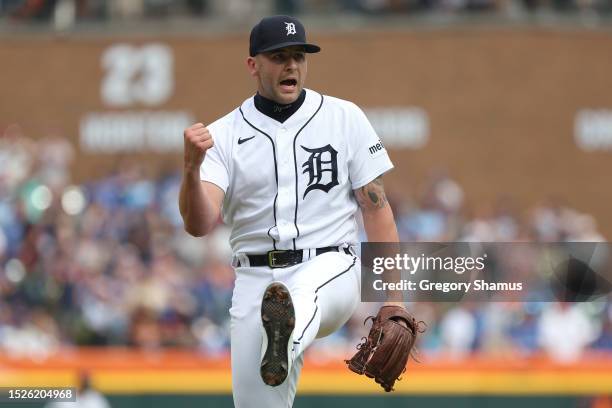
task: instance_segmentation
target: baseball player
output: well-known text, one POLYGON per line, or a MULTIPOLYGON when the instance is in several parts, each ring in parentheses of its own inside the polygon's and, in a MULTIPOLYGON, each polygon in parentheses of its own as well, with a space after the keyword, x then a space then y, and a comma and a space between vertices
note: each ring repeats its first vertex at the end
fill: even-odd
POLYGON ((352 103, 304 88, 307 72, 307 54, 320 52, 320 47, 307 42, 304 26, 291 16, 264 17, 252 30, 246 66, 256 85, 257 93, 244 101, 238 108, 207 126, 198 122, 184 131, 184 173, 179 202, 186 231, 195 236, 204 236, 213 229, 220 214, 232 230, 230 240, 236 277, 231 308, 231 350, 233 397, 236 408, 292 406, 305 349, 317 338, 328 335, 342 326, 352 314, 360 298, 360 263, 353 248, 358 244, 356 214, 360 208, 369 241, 397 242, 398 236, 392 212, 385 196, 381 175, 393 168, 384 146, 361 109, 352 103))

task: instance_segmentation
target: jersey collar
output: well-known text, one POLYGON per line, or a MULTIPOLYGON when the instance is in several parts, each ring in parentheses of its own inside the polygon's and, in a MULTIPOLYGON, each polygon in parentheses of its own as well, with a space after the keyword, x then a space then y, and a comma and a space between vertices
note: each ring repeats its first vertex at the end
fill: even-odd
POLYGON ((306 93, 303 89, 298 98, 293 102, 289 104, 279 104, 271 100, 264 97, 258 93, 254 97, 254 105, 258 111, 279 122, 283 123, 299 109, 305 100, 306 93))
POLYGON ((261 112, 255 107, 254 96, 244 101, 241 106, 244 115, 246 119, 260 129, 291 128, 295 126, 302 125, 312 116, 319 107, 321 95, 315 91, 304 88, 306 92, 304 101, 300 107, 287 119, 282 123, 268 116, 261 112))

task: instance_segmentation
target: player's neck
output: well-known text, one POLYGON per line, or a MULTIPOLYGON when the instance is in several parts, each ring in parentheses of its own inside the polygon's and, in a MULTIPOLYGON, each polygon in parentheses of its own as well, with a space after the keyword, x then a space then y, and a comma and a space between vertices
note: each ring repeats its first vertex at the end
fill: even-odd
POLYGON ((279 122, 283 123, 299 109, 305 100, 306 93, 303 89, 298 98, 293 102, 289 104, 280 104, 274 101, 264 97, 257 93, 254 98, 255 107, 263 114, 279 122))

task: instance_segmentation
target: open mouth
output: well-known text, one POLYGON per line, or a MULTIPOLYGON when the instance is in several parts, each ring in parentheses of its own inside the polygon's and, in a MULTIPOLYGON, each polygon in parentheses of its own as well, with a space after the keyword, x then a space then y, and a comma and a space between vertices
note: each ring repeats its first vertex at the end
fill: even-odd
POLYGON ((295 79, 285 79, 280 82, 281 88, 288 91, 293 91, 297 85, 297 80, 295 79))

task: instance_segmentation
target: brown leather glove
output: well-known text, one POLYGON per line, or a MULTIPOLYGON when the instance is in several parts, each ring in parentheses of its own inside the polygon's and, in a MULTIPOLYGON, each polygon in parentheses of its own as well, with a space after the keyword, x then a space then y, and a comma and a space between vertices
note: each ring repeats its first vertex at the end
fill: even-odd
POLYGON ((386 392, 392 391, 395 381, 400 379, 400 375, 405 371, 408 358, 412 355, 414 346, 418 333, 422 333, 420 326, 422 322, 418 322, 402 306, 383 306, 379 311, 376 317, 370 316, 366 320, 373 318, 373 324, 367 338, 363 337, 364 341, 357 346, 358 352, 349 360, 345 360, 349 369, 358 374, 364 374, 368 377, 372 378, 384 388, 386 392))

